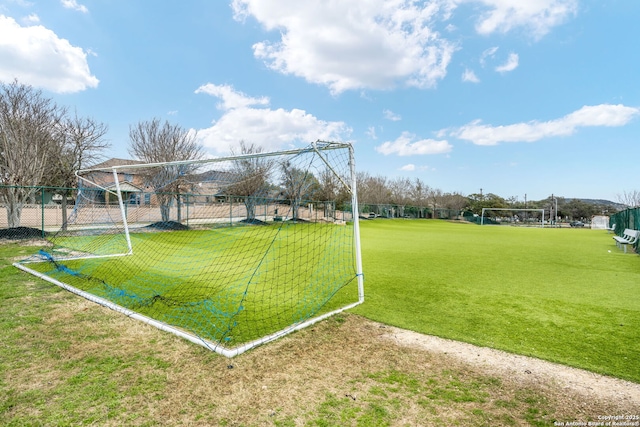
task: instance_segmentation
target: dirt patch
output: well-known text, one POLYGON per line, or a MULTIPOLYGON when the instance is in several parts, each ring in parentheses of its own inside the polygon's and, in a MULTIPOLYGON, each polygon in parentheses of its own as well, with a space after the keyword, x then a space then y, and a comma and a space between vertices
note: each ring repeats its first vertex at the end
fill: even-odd
POLYGON ((442 354, 491 374, 510 379, 516 382, 553 385, 561 390, 582 396, 587 401, 613 402, 627 408, 640 408, 640 384, 630 382, 534 358, 509 353, 489 348, 480 347, 465 343, 449 340, 392 327, 388 327, 385 337, 402 346, 417 348, 431 353, 442 354))

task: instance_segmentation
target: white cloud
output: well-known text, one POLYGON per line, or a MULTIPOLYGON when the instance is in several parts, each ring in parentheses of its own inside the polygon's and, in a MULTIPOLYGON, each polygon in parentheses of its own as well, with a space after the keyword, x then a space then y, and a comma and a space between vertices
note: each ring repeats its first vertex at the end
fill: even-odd
POLYGON ((603 104, 594 106, 584 106, 580 109, 564 117, 566 121, 576 127, 597 126, 617 127, 625 125, 636 116, 640 115, 640 108, 628 107, 621 104, 614 105, 608 104, 603 104))
MULTIPOLYGON (((270 39, 259 41, 253 45, 254 56, 264 61, 268 67, 280 73, 300 77, 311 83, 327 86, 334 95, 350 90, 383 90, 400 86, 431 88, 445 77, 453 55, 460 47, 460 38, 452 39, 458 30, 448 20, 460 4, 471 3, 481 6, 470 10, 478 10, 476 31, 484 35, 521 29, 537 40, 578 12, 578 0, 348 0, 232 0, 231 4, 236 20, 254 19, 274 36, 270 39)), ((486 57, 495 55, 497 46, 483 52, 480 62, 483 67, 486 57)), ((512 70, 518 63, 511 61, 499 68, 504 72, 512 70)))
POLYGON ((377 137, 376 128, 373 126, 369 126, 366 132, 364 133, 372 139, 377 139, 377 137))
POLYGON ((597 126, 615 127, 625 125, 640 114, 640 108, 630 107, 622 105, 601 104, 594 106, 586 106, 559 119, 543 122, 534 121, 503 126, 484 125, 478 120, 456 129, 443 130, 438 134, 452 136, 463 140, 467 140, 477 145, 496 145, 503 142, 533 142, 544 138, 573 135, 580 127, 597 126))
POLYGON ((476 75, 473 70, 465 69, 465 70, 462 76, 462 81, 465 82, 479 83, 480 81, 479 79, 476 75))
MULTIPOLYGON (((518 67, 519 63, 519 55, 515 53, 510 53, 506 61, 502 64, 494 67, 495 71, 502 73, 512 71, 518 67)), ((486 67, 489 61, 493 62, 496 58, 496 54, 499 49, 496 45, 483 51, 480 56, 479 61, 482 68, 486 67)), ((463 74, 463 81, 474 81, 472 80, 465 80, 465 76, 463 74)))
POLYGON ((399 170, 409 172, 418 171, 423 172, 427 171, 428 172, 437 170, 434 168, 432 168, 427 165, 422 165, 408 164, 399 168, 399 170))
POLYGON ((496 47, 492 47, 483 51, 480 57, 480 65, 484 67, 486 63, 486 59, 489 58, 493 58, 498 50, 500 48, 496 47))
POLYGON ((434 0, 426 2, 419 2, 404 0, 332 1, 320 0, 233 0, 232 5, 236 19, 254 18, 268 30, 280 32, 280 40, 257 42, 253 47, 255 56, 263 60, 272 69, 282 73, 301 77, 310 82, 328 86, 333 94, 338 94, 346 90, 369 89, 388 89, 400 84, 421 88, 433 87, 440 80, 446 76, 446 69, 456 48, 455 43, 445 40, 434 28, 448 18, 456 4, 450 0, 434 0))
POLYGON ((40 25, 22 27, 12 18, 0 14, 0 65, 0 81, 10 81, 16 78, 22 83, 28 84, 60 93, 67 93, 76 92, 98 86, 99 80, 91 74, 86 58, 87 54, 80 47, 72 46, 68 40, 59 38, 54 32, 40 25))
POLYGON ((447 153, 451 151, 452 147, 446 140, 437 140, 429 139, 415 140, 416 136, 408 132, 404 132, 394 141, 388 141, 375 148, 375 150, 385 155, 396 154, 399 156, 424 155, 447 153))
POLYGON ((401 120, 401 116, 400 115, 393 112, 391 110, 385 109, 384 111, 383 109, 384 118, 391 121, 399 121, 401 120))
POLYGON ((222 115, 210 128, 198 130, 198 137, 201 144, 216 151, 218 154, 229 153, 231 147, 237 147, 240 141, 260 146, 269 151, 292 147, 297 143, 306 144, 319 139, 326 140, 344 140, 351 134, 351 129, 343 122, 331 122, 321 120, 303 110, 297 109, 290 110, 263 108, 253 108, 252 106, 269 104, 269 99, 265 97, 254 98, 234 90, 232 86, 224 85, 215 85, 210 83, 197 88, 196 93, 205 93, 223 100, 217 107, 223 111, 222 115))
POLYGON ((518 67, 519 63, 519 58, 518 54, 514 53, 511 53, 505 63, 501 65, 496 67, 495 70, 500 73, 502 73, 509 72, 514 70, 518 67))
POLYGON ((246 107, 254 105, 269 105, 269 97, 264 97, 256 98, 250 97, 241 92, 236 91, 232 86, 226 85, 216 85, 211 83, 207 83, 196 90, 195 93, 205 93, 221 99, 222 101, 218 106, 219 109, 226 110, 237 108, 246 107))
POLYGON ((26 17, 22 19, 22 22, 28 24, 36 24, 40 22, 40 19, 38 15, 34 13, 35 14, 31 14, 26 17))
POLYGON ((476 26, 477 32, 485 35, 497 32, 507 33, 517 27, 526 28, 535 39, 539 39, 550 31, 552 27, 562 24, 571 16, 577 14, 578 0, 461 0, 464 1, 481 3, 490 8, 490 10, 482 14, 476 26))
POLYGON ((88 9, 84 5, 78 4, 76 0, 61 0, 61 3, 65 8, 75 10, 84 13, 88 13, 88 9))

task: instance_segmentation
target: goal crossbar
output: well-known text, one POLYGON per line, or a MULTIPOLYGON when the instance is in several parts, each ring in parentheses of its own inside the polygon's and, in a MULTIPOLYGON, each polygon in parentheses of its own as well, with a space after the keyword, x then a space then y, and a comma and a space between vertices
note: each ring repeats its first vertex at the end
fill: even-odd
POLYGON ((254 158, 257 154, 261 157, 271 157, 285 155, 295 155, 313 150, 317 151, 319 145, 322 150, 352 149, 352 145, 348 143, 318 140, 311 144, 311 147, 306 148, 280 151, 251 154, 243 154, 239 155, 205 159, 197 160, 186 160, 165 162, 147 163, 137 163, 124 165, 120 165, 98 168, 91 168, 79 170, 74 173, 81 180, 83 174, 96 171, 107 171, 129 169, 145 169, 162 166, 177 166, 190 164, 199 165, 229 161, 243 160, 249 158, 254 158))

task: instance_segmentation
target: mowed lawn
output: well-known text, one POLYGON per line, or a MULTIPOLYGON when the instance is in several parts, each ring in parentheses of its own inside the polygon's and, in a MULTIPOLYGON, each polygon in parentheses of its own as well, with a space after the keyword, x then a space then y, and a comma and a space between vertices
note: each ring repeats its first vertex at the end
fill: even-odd
MULTIPOLYGON (((62 261, 56 264, 49 262, 29 263, 27 267, 73 287, 156 320, 184 329, 198 336, 230 347, 264 337, 321 313, 343 307, 358 300, 353 258, 353 234, 348 227, 313 223, 282 223, 270 226, 253 226, 153 233, 131 233, 133 254, 129 256, 86 258, 62 261)), ((122 234, 95 236, 88 235, 58 238, 57 242, 61 247, 52 252, 65 255, 67 248, 86 253, 113 254, 127 251, 122 234)))
MULTIPOLYGON (((230 359, 88 301, 10 266, 38 249, 26 243, 0 242, 0 377, 0 426, 50 425, 151 426, 177 425, 372 426, 411 425, 523 425, 550 426, 577 420, 593 420, 600 414, 634 414, 633 400, 609 398, 596 399, 535 375, 497 374, 424 349, 400 345, 389 338, 390 330, 354 314, 338 315, 309 328, 230 359)), ((637 351, 638 312, 634 284, 639 256, 618 252, 605 232, 585 230, 525 230, 446 223, 439 221, 385 221, 376 219, 362 224, 367 301, 357 309, 368 316, 426 332, 536 355, 576 365, 586 365, 584 355, 592 368, 638 381, 633 372, 637 351), (518 285, 517 277, 532 278, 555 266, 566 273, 555 273, 551 279, 571 278, 564 286, 536 279, 531 286, 518 285), (597 282, 596 276, 608 278, 608 284, 595 284, 596 296, 578 292, 585 281, 597 282), (563 254, 560 260, 548 252, 586 252, 591 260, 563 254), (537 264, 538 272, 517 271, 537 264), (606 292, 614 281, 620 292, 606 292), (545 304, 561 308, 547 310, 545 304), (529 249, 522 249, 527 238, 529 249)))
POLYGON ((640 257, 632 253, 625 254, 616 247, 610 234, 603 230, 536 228, 501 226, 483 226, 434 220, 376 220, 361 222, 366 302, 353 311, 374 320, 424 333, 536 357, 640 383, 640 257))

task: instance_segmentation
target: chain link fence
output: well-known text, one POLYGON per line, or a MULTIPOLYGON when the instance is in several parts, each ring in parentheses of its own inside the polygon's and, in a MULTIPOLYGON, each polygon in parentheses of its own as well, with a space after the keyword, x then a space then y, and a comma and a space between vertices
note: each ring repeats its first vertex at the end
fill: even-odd
MULTIPOLYGON (((78 189, 46 186, 0 186, 0 239, 18 240, 23 239, 44 238, 59 231, 74 210, 78 189), (18 210, 17 219, 14 215, 18 210)), ((360 219, 385 218, 465 220, 472 221, 476 218, 466 216, 459 210, 435 207, 394 204, 374 204, 360 202, 360 219)), ((189 195, 183 195, 184 204, 180 208, 172 206, 172 211, 180 209, 179 221, 187 225, 191 222, 197 222, 212 209, 231 212, 231 217, 241 216, 243 207, 241 203, 235 202, 220 203, 214 196, 211 203, 201 206, 191 201, 189 195)), ((151 196, 141 193, 125 200, 124 206, 128 221, 137 222, 152 222, 161 220, 158 207, 149 202, 151 196)), ((327 204, 307 204, 301 208, 300 215, 312 221, 327 215, 327 204)), ((258 217, 280 220, 278 205, 261 206, 256 213, 258 217)), ((102 211, 114 211, 112 216, 120 215, 119 208, 115 200, 100 207, 102 211)), ((343 214, 341 219, 348 221, 352 218, 343 214)), ((334 209, 348 206, 332 206, 330 210, 334 209)), ((337 212, 330 212, 331 215, 341 215, 337 212)))
MULTIPOLYGON (((640 230, 640 208, 628 208, 628 209, 618 212, 610 216, 609 221, 609 227, 613 227, 612 231, 619 236, 623 234, 625 229, 640 230)), ((633 246, 637 254, 638 252, 638 241, 633 246)))
POLYGON ((6 239, 15 240, 22 239, 45 238, 48 233, 53 233, 60 229, 69 213, 73 210, 77 190, 73 188, 42 186, 12 186, 0 185, 0 239, 6 239))
MULTIPOLYGON (((18 186, 0 186, 0 239, 11 240, 46 238, 60 231, 64 227, 87 227, 104 222, 122 222, 122 213, 116 198, 92 204, 91 209, 76 210, 76 199, 79 189, 71 188, 36 186, 32 187, 18 186)), ((188 194, 181 194, 177 202, 173 194, 168 211, 168 220, 188 227, 208 223, 215 219, 217 223, 236 223, 247 216, 246 209, 240 198, 216 195, 188 194)), ((123 200, 124 214, 129 225, 143 226, 167 221, 162 215, 160 207, 154 199, 153 194, 143 192, 130 195, 123 200)), ((305 202, 297 210, 297 219, 314 222, 325 222, 331 220, 349 221, 353 219, 349 211, 337 209, 334 202, 305 202)), ((256 201, 255 210, 255 219, 266 222, 290 220, 291 211, 288 201, 279 199, 256 201)))
POLYGON ((370 218, 405 218, 418 219, 422 218, 439 219, 452 219, 450 220, 462 219, 462 212, 459 210, 444 208, 421 206, 397 204, 378 204, 359 202, 360 217, 365 219, 370 218))

